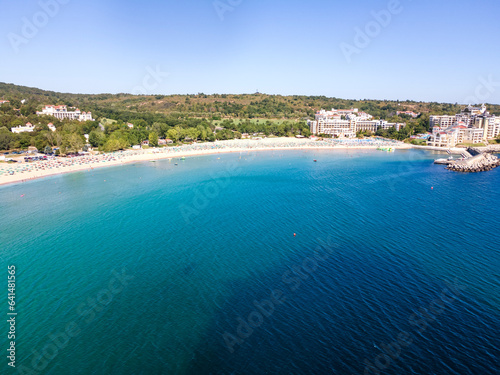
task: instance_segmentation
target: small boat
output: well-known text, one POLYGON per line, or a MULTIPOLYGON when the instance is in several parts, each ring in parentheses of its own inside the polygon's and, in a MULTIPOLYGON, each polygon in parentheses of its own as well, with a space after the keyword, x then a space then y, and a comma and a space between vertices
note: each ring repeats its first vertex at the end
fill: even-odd
POLYGON ((389 152, 394 152, 395 150, 394 148, 390 147, 378 147, 377 150, 389 152))
POLYGON ((312 161, 317 162, 317 160, 315 159, 312 161))
POLYGON ((180 160, 185 160, 186 158, 185 157, 181 157, 180 160))

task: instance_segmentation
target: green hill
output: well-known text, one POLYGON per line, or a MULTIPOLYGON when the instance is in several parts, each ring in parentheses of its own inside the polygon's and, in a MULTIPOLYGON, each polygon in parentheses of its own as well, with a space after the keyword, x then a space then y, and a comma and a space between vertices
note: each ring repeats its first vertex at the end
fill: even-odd
MULTIPOLYGON (((316 110, 333 108, 342 109, 355 107, 372 115, 376 118, 386 119, 392 122, 405 122, 409 125, 401 131, 383 134, 398 139, 405 139, 409 134, 425 131, 428 126, 428 114, 456 114, 463 106, 456 104, 431 102, 372 100, 353 100, 315 96, 288 96, 259 94, 245 94, 147 95, 115 94, 80 94, 62 93, 0 82, 0 99, 11 101, 0 106, 0 149, 25 148, 29 146, 44 147, 61 147, 67 150, 75 149, 83 143, 83 134, 91 134, 91 144, 102 149, 108 150, 126 147, 146 139, 153 132, 160 137, 170 137, 177 141, 196 139, 202 140, 229 139, 240 136, 244 133, 261 132, 278 136, 302 134, 308 134, 306 120, 314 118, 316 110), (76 107, 84 111, 91 111, 96 120, 110 119, 116 122, 105 122, 104 132, 100 128, 98 122, 59 121, 52 117, 39 117, 35 113, 47 104, 76 107), (12 134, 10 128, 29 122, 37 125, 36 131, 32 133, 12 134), (396 111, 411 111, 422 114, 419 118, 413 119, 405 115, 397 116, 396 111), (46 126, 51 121, 59 131, 51 135, 46 126), (126 123, 135 124, 131 130, 126 123)), ((488 105, 490 112, 500 115, 500 105, 488 105)))
MULTIPOLYGON (((431 103, 411 101, 359 100, 351 100, 318 96, 289 96, 258 94, 219 94, 207 95, 203 94, 189 95, 152 95, 148 96, 125 94, 77 94, 61 93, 4 83, 0 83, 0 96, 6 100, 11 100, 17 109, 20 105, 20 100, 27 99, 26 106, 40 108, 44 104, 64 104, 84 110, 92 110, 97 117, 114 117, 118 112, 137 113, 157 113, 170 116, 209 118, 215 117, 228 118, 303 119, 314 116, 315 111, 322 109, 338 108, 342 109, 356 107, 373 115, 380 118, 388 118, 395 115, 396 111, 412 111, 426 114, 454 114, 460 111, 460 105, 447 103, 431 103)), ((500 115, 500 105, 487 105, 491 112, 500 115)))

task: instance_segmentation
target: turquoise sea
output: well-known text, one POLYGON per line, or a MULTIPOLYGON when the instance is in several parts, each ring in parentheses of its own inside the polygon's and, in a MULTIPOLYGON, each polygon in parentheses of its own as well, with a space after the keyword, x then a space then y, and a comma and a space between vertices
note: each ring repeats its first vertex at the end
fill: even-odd
MULTIPOLYGON (((134 164, 56 176, 23 184, 0 187, 0 257, 4 281, 2 313, 7 321, 7 267, 16 266, 16 369, 9 367, 6 356, 0 364, 0 374, 442 374, 500 374, 500 169, 476 174, 453 173, 431 162, 442 155, 418 150, 386 152, 359 150, 287 151, 223 154, 134 164)), ((2 351, 7 354, 9 323, 4 322, 0 342, 2 351)))

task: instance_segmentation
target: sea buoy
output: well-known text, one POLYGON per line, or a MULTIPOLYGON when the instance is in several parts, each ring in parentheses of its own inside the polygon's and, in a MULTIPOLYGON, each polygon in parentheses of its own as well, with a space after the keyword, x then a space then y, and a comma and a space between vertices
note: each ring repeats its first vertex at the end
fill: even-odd
POLYGON ((294 238, 296 235, 296 233, 294 233, 294 238))

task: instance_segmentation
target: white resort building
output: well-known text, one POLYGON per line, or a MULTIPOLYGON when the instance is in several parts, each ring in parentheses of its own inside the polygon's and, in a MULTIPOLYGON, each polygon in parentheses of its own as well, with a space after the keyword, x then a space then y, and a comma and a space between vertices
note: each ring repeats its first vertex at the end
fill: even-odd
POLYGON ((46 115, 53 116, 61 120, 66 119, 82 121, 93 121, 91 112, 83 112, 78 109, 74 111, 68 111, 66 105, 55 106, 51 105, 46 105, 44 109, 40 112, 36 112, 37 115, 46 115))
POLYGON ((349 110, 337 110, 333 109, 330 111, 321 110, 316 113, 314 121, 308 120, 308 125, 312 134, 330 134, 333 136, 341 138, 354 138, 357 131, 370 131, 374 133, 379 129, 389 129, 393 127, 398 131, 407 124, 403 123, 390 123, 384 120, 372 120, 373 116, 364 112, 360 112, 356 107, 349 110))
POLYGON ((497 137, 500 133, 500 118, 490 114, 484 104, 480 107, 473 107, 470 105, 463 109, 462 112, 453 116, 430 116, 430 125, 432 129, 432 134, 429 138, 427 144, 431 146, 444 147, 453 147, 458 144, 467 143, 471 143, 475 144, 484 142, 488 140, 497 137))
MULTIPOLYGON (((12 133, 18 133, 16 134, 27 132, 33 132, 35 129, 35 125, 34 125, 29 122, 24 125, 25 126, 20 125, 16 127, 11 128, 12 133)), ((56 130, 56 127, 51 123, 50 123, 46 126, 53 132, 57 131, 56 130)))
POLYGON ((20 125, 16 127, 11 128, 12 133, 17 133, 17 134, 25 132, 33 132, 35 128, 36 127, 32 124, 28 122, 25 126, 22 126, 20 125))
POLYGON ((421 113, 416 113, 412 111, 397 111, 396 114, 399 115, 407 115, 412 117, 413 118, 417 118, 420 114, 421 113))

